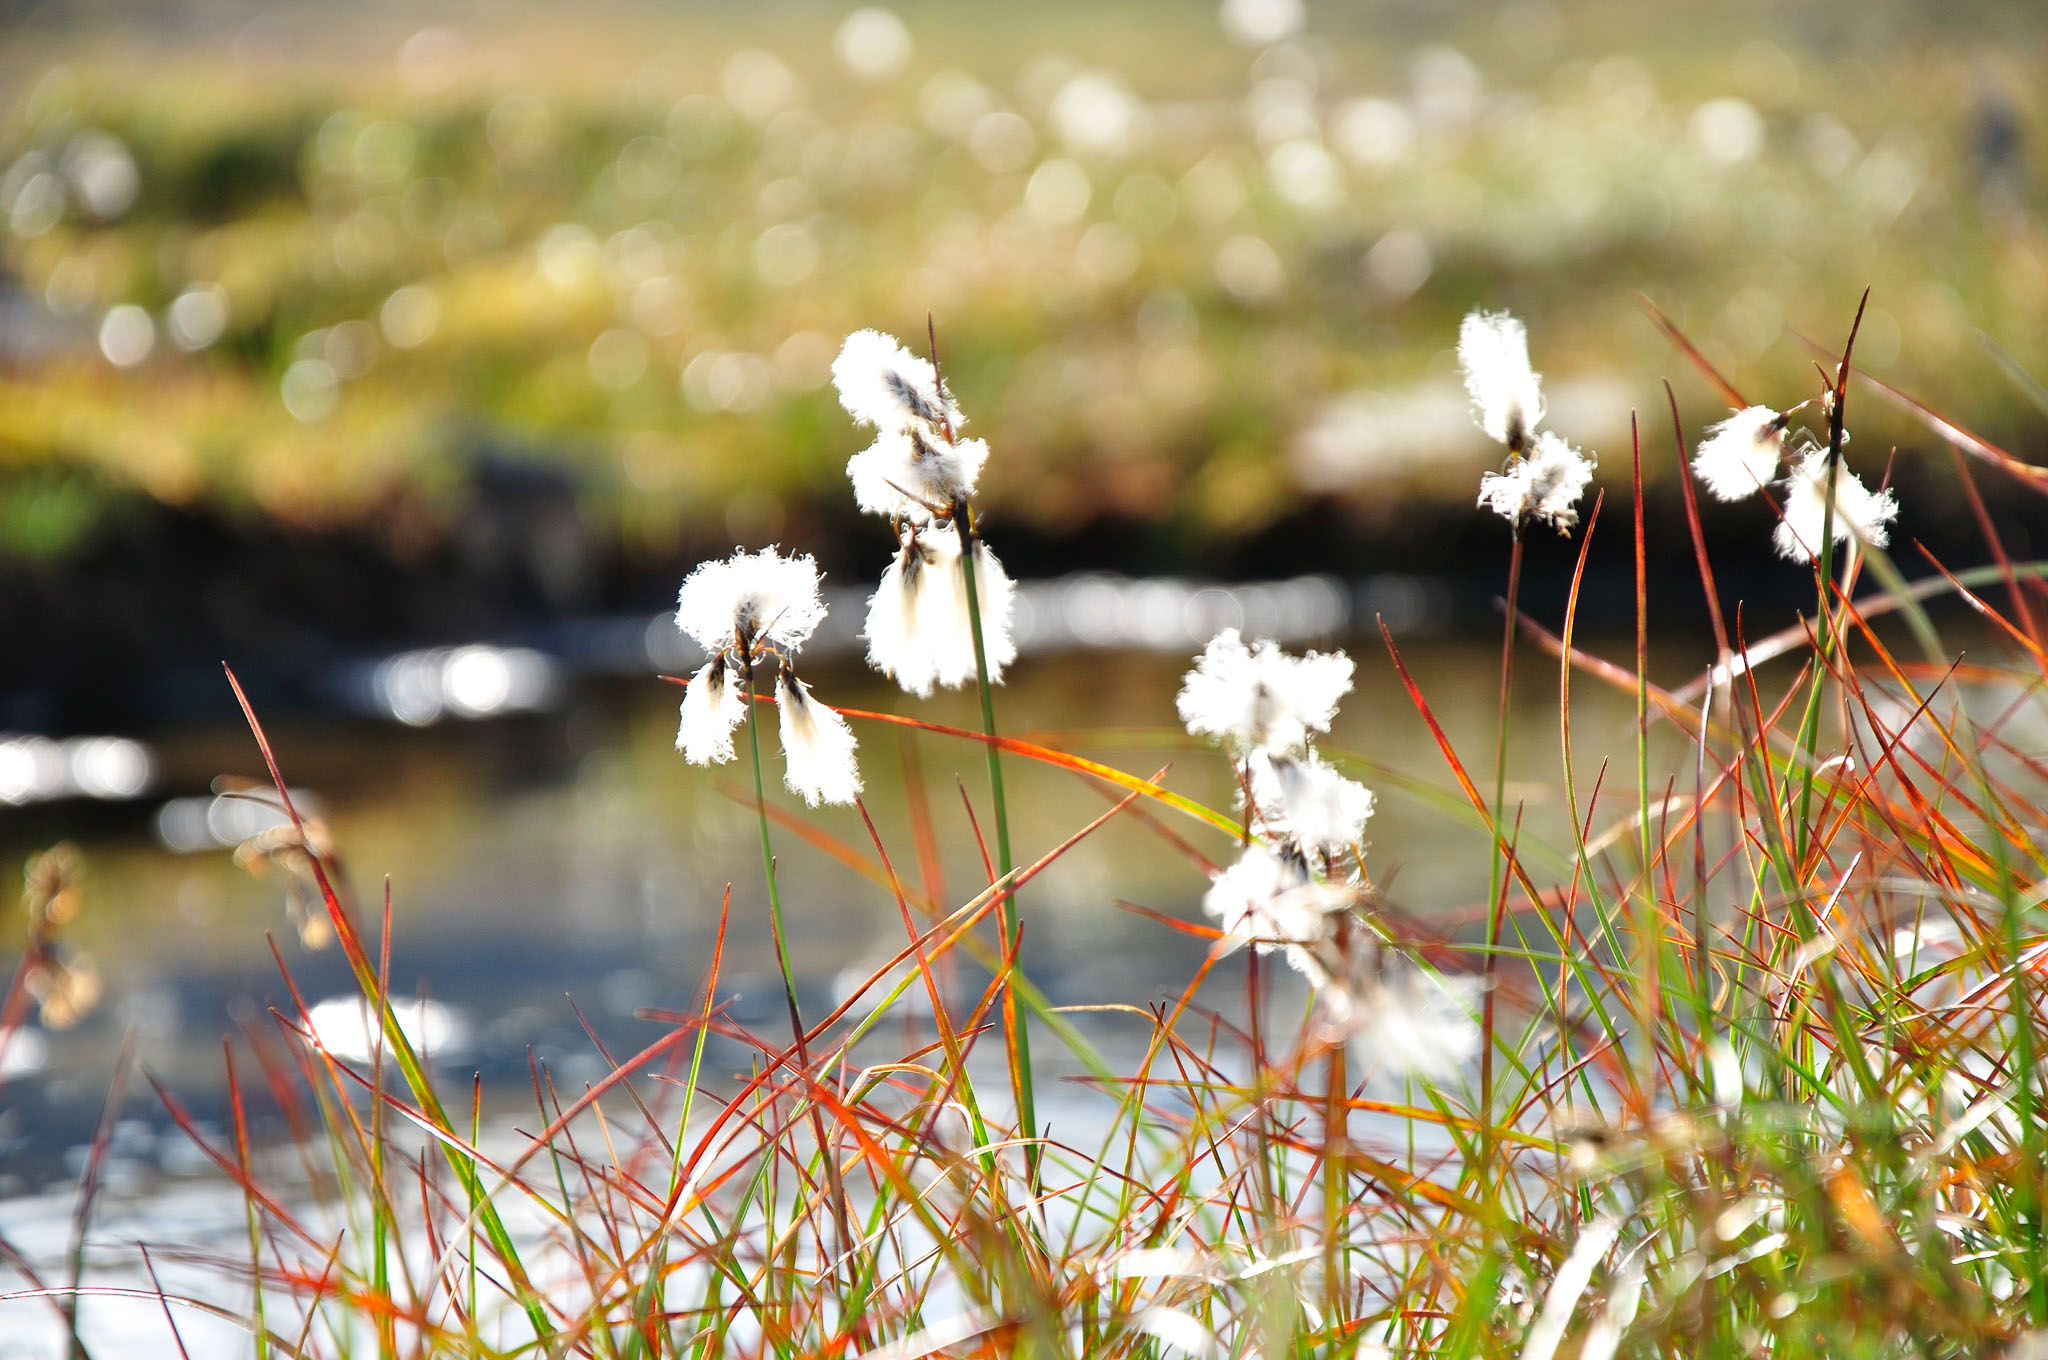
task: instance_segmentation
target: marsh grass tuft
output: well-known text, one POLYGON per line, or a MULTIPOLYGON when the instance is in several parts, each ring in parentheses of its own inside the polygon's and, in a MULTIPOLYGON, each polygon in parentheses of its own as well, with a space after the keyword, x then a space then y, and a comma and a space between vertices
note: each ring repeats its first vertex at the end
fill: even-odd
MULTIPOLYGON (((2048 1326, 2048 1112, 2043 1108, 2041 978, 2048 965, 2048 636, 2040 627, 2048 563, 2016 561, 1993 539, 1989 566, 1908 577, 1878 543, 1851 538, 1840 558, 1822 532, 1812 618, 1752 639, 1756 617, 1722 613, 1704 547, 1698 560, 1717 622, 1694 681, 1667 688, 1633 658, 1596 656, 1574 634, 1585 559, 1557 628, 1511 608, 1504 665, 1556 667, 1569 841, 1546 844, 1446 735, 1390 634, 1387 651, 1444 761, 1429 793, 1499 866, 1474 937, 1393 914, 1363 875, 1336 915, 1429 978, 1483 986, 1483 1048, 1473 1061, 1391 1082, 1374 1052, 1323 1019, 1221 1005, 1210 978, 1258 962, 1205 923, 1160 919, 1217 945, 1179 996, 1079 1022, 1015 971, 1015 893, 1117 817, 1157 827, 1159 854, 1187 860, 1190 895, 1257 830, 1238 809, 1203 806, 1149 778, 1016 737, 841 709, 863 736, 893 724, 934 759, 979 753, 1044 763, 1104 787, 1113 801, 961 901, 898 876, 904 846, 933 863, 929 814, 900 829, 865 820, 867 845, 808 835, 899 904, 901 948, 842 1004, 781 1040, 751 1031, 720 1003, 723 930, 697 1005, 648 1015, 667 1030, 570 1100, 534 1071, 545 1127, 496 1155, 479 1146, 478 1095, 457 1112, 396 1021, 381 959, 308 848, 322 902, 384 1033, 396 1083, 324 1051, 300 999, 241 1038, 278 1105, 302 1118, 306 1184, 266 1184, 238 1123, 233 1146, 201 1145, 248 1202, 252 1334, 274 1355, 920 1356, 1019 1352, 1084 1356, 1357 1354, 1874 1356, 2003 1354, 2048 1326), (1095 1115, 1046 1135, 977 1090, 975 1049, 1011 1006, 1066 1053, 1095 1115), (1617 687, 1638 705, 1640 739, 1588 776, 1570 741, 1573 684, 1617 687), (732 1090, 706 1082, 704 1048, 712 1037, 744 1044, 754 1061, 732 1090), (1142 1038, 1137 1061, 1114 1067, 1086 1036, 1126 1024, 1142 1038), (1941 640, 1940 600, 1968 609, 1969 656, 1941 640), (977 996, 945 982, 989 977, 977 996)), ((1998 468, 2026 465, 1928 412, 1935 436, 1998 468)), ((1854 376, 1845 353, 1832 377, 1833 457, 1854 376)), ((1316 758, 1362 773, 1365 760, 1324 745, 1316 758)), ((796 819, 762 793, 763 828, 796 819)), ((1636 476, 1632 527, 1639 548, 1647 525, 1636 476)), ((1635 573, 1639 624, 1653 605, 1635 573)), ((1596 502, 1581 534, 1605 534, 1596 502)))

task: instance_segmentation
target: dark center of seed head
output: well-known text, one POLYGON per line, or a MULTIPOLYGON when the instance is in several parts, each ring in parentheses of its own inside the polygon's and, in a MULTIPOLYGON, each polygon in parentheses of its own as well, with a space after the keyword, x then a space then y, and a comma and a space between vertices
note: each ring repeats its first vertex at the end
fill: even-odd
POLYGON ((939 423, 940 414, 917 387, 899 371, 891 369, 886 372, 885 379, 891 393, 916 418, 926 423, 935 425, 939 423))

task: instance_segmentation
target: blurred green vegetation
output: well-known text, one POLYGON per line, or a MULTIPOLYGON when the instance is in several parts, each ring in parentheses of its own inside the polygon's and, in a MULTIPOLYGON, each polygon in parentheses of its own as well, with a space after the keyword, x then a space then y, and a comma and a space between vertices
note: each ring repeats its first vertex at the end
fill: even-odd
MULTIPOLYGON (((1462 420, 1449 351, 1459 314, 1480 303, 1524 314, 1564 432, 1592 444, 1625 438, 1627 407, 1660 408, 1656 377, 1674 375, 1694 420, 1714 409, 1634 305, 1650 293, 1754 396, 1785 405, 1811 393, 1809 357, 1787 326, 1837 342, 1864 285, 1875 290, 1860 352, 1869 365, 1993 437, 2035 450, 2039 413, 1978 338, 2047 373, 2048 236, 2040 216, 2042 19, 2027 7, 1516 4, 1451 9, 1311 5, 1300 31, 1265 45, 1231 41, 1211 5, 899 6, 900 24, 843 6, 449 10, 375 6, 346 21, 309 9, 44 25, 9 44, 15 97, 0 134, 0 267, 12 288, 0 381, 0 552, 57 554, 95 521, 94 499, 141 495, 299 523, 432 535, 462 504, 463 450, 513 446, 572 475, 592 526, 648 557, 702 534, 771 535, 786 505, 846 496, 837 470, 860 442, 822 381, 838 337, 861 325, 921 336, 928 312, 965 409, 995 450, 988 488, 1001 513, 1058 534, 1103 514, 1173 523, 1199 542, 1255 531, 1315 493, 1347 499, 1368 523, 1423 498, 1464 499, 1489 451, 1462 420)), ((1858 447, 1914 437, 1868 416, 1858 447)))

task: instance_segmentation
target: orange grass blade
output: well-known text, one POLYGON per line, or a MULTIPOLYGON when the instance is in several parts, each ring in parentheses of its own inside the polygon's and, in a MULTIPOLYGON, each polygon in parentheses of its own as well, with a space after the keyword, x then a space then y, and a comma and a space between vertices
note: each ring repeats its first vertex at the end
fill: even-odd
MULTIPOLYGON (((1237 820, 1148 781, 1101 763, 1013 737, 995 736, 900 715, 843 707, 832 707, 841 716, 895 725, 993 746, 999 750, 1099 778, 1152 799, 1238 838, 1241 830, 1237 820)), ((679 677, 662 676, 671 683, 687 683, 679 677)))
POLYGON ((1750 404, 1646 294, 1639 292, 1635 295, 1639 305, 1664 335, 1694 366, 1730 407, 1738 409, 1746 407, 1750 404))
MULTIPOLYGON (((2048 492, 2048 468, 2029 463, 1972 431, 1949 420, 1904 392, 1859 368, 1854 375, 1892 404, 1917 419, 1938 437, 1969 454, 2004 471, 2039 490, 2048 492)), ((1829 351, 1795 329, 1791 334, 1808 347, 1825 356, 1829 351)))

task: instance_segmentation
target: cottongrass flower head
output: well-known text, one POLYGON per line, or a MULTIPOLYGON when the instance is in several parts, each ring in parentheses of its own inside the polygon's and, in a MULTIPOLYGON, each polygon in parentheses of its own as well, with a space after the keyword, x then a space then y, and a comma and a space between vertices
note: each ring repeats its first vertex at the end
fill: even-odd
POLYGON ((1459 331, 1458 358, 1473 405, 1476 422, 1487 435, 1519 456, 1525 449, 1543 415, 1544 407, 1539 375, 1534 372, 1529 359, 1526 330, 1520 321, 1509 314, 1474 311, 1464 318, 1459 331))
POLYGON ((793 670, 794 657, 825 617, 817 565, 811 556, 783 557, 773 545, 756 553, 737 552, 729 558, 700 564, 685 581, 679 594, 676 624, 711 655, 686 684, 676 745, 690 763, 709 765, 734 759, 733 732, 750 711, 741 687, 758 679, 764 666, 774 668, 788 787, 811 804, 851 802, 860 789, 854 739, 842 716, 815 701, 793 670))
POLYGON ((696 672, 685 687, 676 746, 691 764, 707 765, 731 761, 735 756, 733 732, 746 716, 746 702, 723 657, 715 657, 696 672))
POLYGON ((743 656, 759 646, 793 653, 806 642, 827 613, 820 597, 820 575, 815 559, 808 554, 785 558, 774 545, 753 553, 737 552, 725 560, 701 563, 685 581, 678 596, 677 627, 716 657, 737 644, 743 656))
POLYGON ((985 665, 992 684, 1016 655, 1011 629, 1014 589, 1011 579, 975 531, 970 504, 990 451, 984 441, 957 437, 963 417, 931 363, 912 354, 893 338, 870 329, 849 335, 831 369, 842 404, 855 421, 878 429, 874 444, 849 458, 846 469, 861 511, 889 517, 897 533, 897 551, 870 600, 866 626, 869 662, 914 694, 928 697, 935 685, 958 687, 978 677, 974 633, 976 609, 970 607, 966 573, 972 565, 985 665))
POLYGON ((956 503, 972 496, 989 451, 985 441, 967 438, 950 444, 923 430, 914 429, 882 433, 873 445, 849 458, 846 470, 853 486, 857 503, 863 512, 920 524, 951 517, 956 503))
POLYGON ((1556 434, 1535 430, 1544 412, 1539 376, 1531 369, 1523 323, 1508 314, 1473 311, 1461 323, 1457 353, 1479 427, 1509 450, 1506 468, 1482 475, 1477 504, 1507 518, 1518 536, 1525 521, 1543 520, 1565 535, 1578 523, 1577 505, 1592 478, 1595 462, 1556 434))
POLYGON ((1479 507, 1489 508, 1517 527, 1530 520, 1545 521, 1565 535, 1579 523, 1578 505, 1593 477, 1595 462, 1555 433, 1546 431, 1537 436, 1533 448, 1504 472, 1487 472, 1482 478, 1478 499, 1479 507))
POLYGON ((1325 864, 1336 863, 1361 843, 1365 824, 1374 811, 1374 794, 1362 784, 1346 777, 1314 755, 1275 755, 1259 752, 1248 760, 1248 781, 1253 808, 1265 833, 1307 855, 1317 856, 1325 864))
POLYGON ((1218 947, 1228 953, 1251 943, 1262 954, 1285 948, 1296 968, 1315 976, 1311 947, 1328 937, 1333 917, 1346 913, 1357 901, 1357 893, 1347 885, 1318 881, 1299 857, 1260 845, 1249 846, 1237 862, 1214 879, 1203 900, 1205 912, 1218 921, 1224 935, 1218 947))
MULTIPOLYGON (((1795 562, 1818 557, 1829 516, 1827 491, 1830 458, 1827 450, 1814 446, 1803 454, 1785 483, 1782 519, 1773 539, 1780 555, 1795 562)), ((1854 473, 1836 459, 1832 537, 1837 542, 1845 542, 1853 535, 1856 541, 1882 548, 1888 541, 1888 527, 1899 507, 1891 490, 1870 491, 1854 473)))
POLYGON ((1219 739, 1240 759, 1259 751, 1275 754, 1305 750, 1311 733, 1328 731, 1340 699, 1352 689, 1354 662, 1341 652, 1293 657, 1266 639, 1247 647, 1234 626, 1214 635, 1186 677, 1177 700, 1178 712, 1190 733, 1219 739))
POLYGON ((957 429, 964 418, 943 387, 932 363, 913 354, 893 337, 868 328, 849 334, 831 366, 831 375, 842 404, 857 423, 872 426, 887 434, 920 426, 930 429, 957 429))
POLYGON ((1322 989, 1321 995, 1333 1025, 1345 1038, 1357 1064, 1387 1081, 1414 1078, 1435 1084, 1448 1083, 1478 1053, 1483 1038, 1474 1016, 1482 984, 1475 978, 1446 978, 1386 950, 1367 946, 1354 946, 1347 977, 1322 989))
POLYGON ((807 685, 784 668, 778 673, 776 685, 780 737, 785 753, 787 785, 813 807, 823 803, 851 804, 863 788, 856 759, 856 742, 843 716, 816 701, 807 685))
POLYGON ((1788 415, 1761 405, 1744 408, 1709 428, 1699 446, 1692 465, 1695 476, 1719 500, 1731 502, 1747 497, 1775 478, 1783 454, 1788 415))
POLYGON ((1373 792, 1323 761, 1312 748, 1314 734, 1328 731, 1340 700, 1352 687, 1354 663, 1342 653, 1290 657, 1266 640, 1248 647, 1234 627, 1212 638, 1186 677, 1177 707, 1190 732, 1219 739, 1239 763, 1250 823, 1262 838, 1247 845, 1235 863, 1215 875, 1203 899, 1204 910, 1221 925, 1218 956, 1251 944, 1260 955, 1278 950, 1313 988, 1332 1039, 1346 1042, 1381 1073, 1447 1082, 1478 1047, 1478 1030, 1471 1022, 1468 987, 1439 980, 1379 937, 1360 911, 1370 903, 1362 856, 1363 830, 1374 809, 1373 792))
MULTIPOLYGON (((867 628, 869 662, 908 691, 927 698, 935 686, 959 687, 975 676, 972 627, 957 527, 950 525, 903 527, 898 551, 870 600, 867 628)), ((1003 669, 1015 659, 1016 649, 1009 625, 1014 605, 1014 584, 991 551, 975 542, 978 596, 983 620, 984 652, 992 682, 1000 682, 1003 669)))
POLYGON ((870 329, 849 334, 831 368, 842 405, 857 423, 876 427, 875 444, 851 457, 846 469, 862 511, 920 524, 952 516, 956 504, 972 495, 989 450, 984 442, 956 437, 964 416, 943 388, 933 363, 912 354, 892 337, 870 329))

